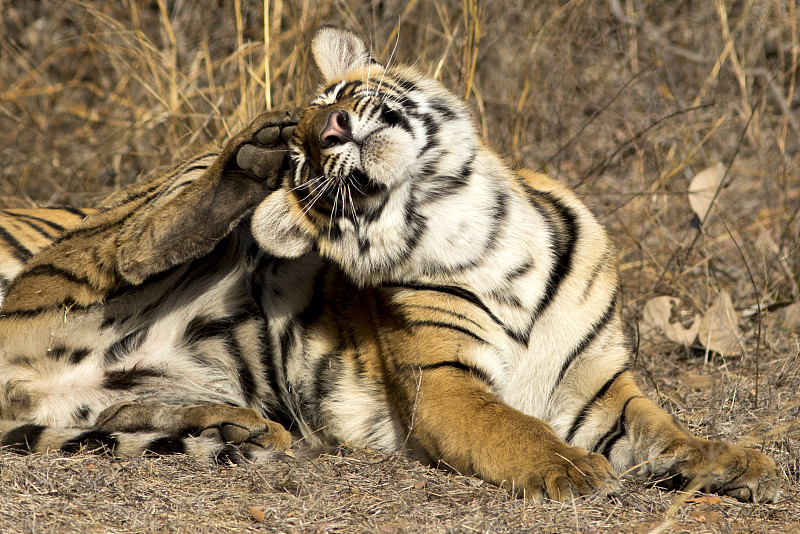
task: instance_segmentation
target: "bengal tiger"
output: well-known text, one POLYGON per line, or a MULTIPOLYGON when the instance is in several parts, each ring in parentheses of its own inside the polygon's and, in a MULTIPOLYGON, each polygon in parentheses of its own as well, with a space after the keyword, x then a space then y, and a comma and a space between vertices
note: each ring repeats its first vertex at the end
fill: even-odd
POLYGON ((74 449, 87 442, 120 451, 131 441, 135 450, 187 450, 206 436, 279 452, 289 444, 288 428, 310 445, 339 444, 408 452, 422 461, 479 477, 537 501, 618 489, 617 473, 626 470, 732 496, 744 501, 775 502, 781 490, 776 463, 755 449, 696 437, 639 391, 630 370, 631 351, 623 334, 615 253, 602 227, 575 195, 557 181, 529 170, 513 170, 481 142, 464 103, 437 81, 411 67, 376 63, 362 39, 347 30, 322 26, 313 37, 311 49, 325 82, 298 122, 267 113, 218 152, 208 153, 127 191, 36 256, 10 285, 0 318, 0 414, 6 421, 0 442, 23 451, 74 449), (275 155, 283 145, 275 130, 293 133, 288 143, 290 165, 275 155))

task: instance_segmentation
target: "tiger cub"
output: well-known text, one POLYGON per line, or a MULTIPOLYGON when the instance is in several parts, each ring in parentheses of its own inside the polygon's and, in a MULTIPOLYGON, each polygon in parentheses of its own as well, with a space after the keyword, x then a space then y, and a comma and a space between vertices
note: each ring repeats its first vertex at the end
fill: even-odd
POLYGON ((779 496, 779 477, 774 462, 754 449, 696 438, 639 392, 628 369, 630 355, 622 332, 614 255, 602 228, 575 196, 557 182, 530 171, 512 171, 480 142, 463 103, 435 81, 409 67, 384 67, 372 60, 365 44, 351 32, 325 26, 316 32, 311 49, 327 83, 304 113, 288 144, 293 170, 285 176, 282 160, 267 157, 275 131, 292 129, 273 115, 259 120, 221 150, 181 164, 173 173, 124 191, 96 215, 40 253, 13 282, 0 312, 0 435, 0 443, 24 451, 99 445, 117 451, 193 451, 206 439, 277 451, 290 443, 284 426, 295 430, 308 444, 340 444, 409 451, 420 460, 478 476, 535 500, 614 490, 619 485, 615 472, 634 467, 640 475, 656 475, 752 501, 774 501, 779 496), (255 206, 251 222, 244 213, 255 206))
POLYGON ((511 488, 531 499, 562 499, 595 491, 612 492, 619 482, 615 473, 632 468, 640 475, 664 477, 745 500, 774 501, 779 495, 779 476, 774 462, 755 449, 693 437, 683 426, 641 393, 629 369, 631 353, 623 334, 615 253, 602 227, 575 195, 555 180, 528 170, 513 171, 481 143, 463 102, 436 81, 409 66, 379 66, 360 37, 341 29, 323 26, 313 38, 312 51, 326 84, 304 113, 289 145, 294 171, 285 186, 270 195, 253 213, 252 234, 265 252, 253 274, 269 335, 264 354, 272 361, 269 380, 290 418, 308 440, 395 449, 408 448, 420 459, 511 488))

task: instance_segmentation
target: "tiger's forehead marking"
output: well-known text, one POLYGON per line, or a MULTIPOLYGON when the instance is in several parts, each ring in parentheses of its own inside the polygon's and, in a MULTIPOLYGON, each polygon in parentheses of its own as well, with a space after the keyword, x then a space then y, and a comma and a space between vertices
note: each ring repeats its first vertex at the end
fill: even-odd
POLYGON ((359 98, 379 96, 400 99, 416 88, 412 82, 402 79, 395 74, 387 71, 372 73, 368 76, 361 77, 354 75, 338 82, 320 91, 319 95, 312 101, 311 105, 329 105, 334 103, 338 100, 349 98, 359 98))

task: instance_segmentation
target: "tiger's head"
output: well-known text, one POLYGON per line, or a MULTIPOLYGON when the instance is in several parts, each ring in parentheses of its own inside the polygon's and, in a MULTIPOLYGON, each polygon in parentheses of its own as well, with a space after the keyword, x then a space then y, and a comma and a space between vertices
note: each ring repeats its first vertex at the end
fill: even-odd
MULTIPOLYGON (((290 143, 293 172, 287 184, 264 201, 253 215, 253 232, 263 249, 280 257, 298 257, 314 249, 340 265, 356 282, 366 286, 402 277, 432 244, 424 243, 427 227, 447 218, 448 211, 465 209, 451 199, 468 187, 478 146, 477 135, 464 103, 434 79, 409 66, 383 66, 372 58, 366 44, 352 32, 328 26, 318 29, 312 40, 312 53, 325 81, 303 116, 290 143)), ((470 228, 461 228, 457 239, 470 228)))

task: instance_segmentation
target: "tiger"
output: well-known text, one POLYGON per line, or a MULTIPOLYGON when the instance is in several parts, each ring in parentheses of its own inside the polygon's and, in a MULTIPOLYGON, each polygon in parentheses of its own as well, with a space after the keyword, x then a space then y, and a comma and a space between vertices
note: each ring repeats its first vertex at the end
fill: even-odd
POLYGON ((511 167, 482 142, 463 100, 414 66, 379 64, 358 34, 325 25, 311 39, 311 52, 325 82, 295 122, 267 113, 217 152, 181 164, 175 172, 121 192, 117 200, 32 258, 10 286, 0 316, 0 443, 21 451, 72 450, 86 443, 117 451, 136 441, 136 451, 190 450, 186 443, 223 443, 214 452, 228 458, 234 451, 280 453, 294 436, 308 447, 343 444, 405 453, 425 463, 481 478, 533 501, 617 492, 623 471, 693 490, 706 490, 753 502, 776 502, 782 481, 774 461, 756 449, 697 437, 639 390, 631 369, 631 350, 623 330, 615 251, 600 223, 570 189, 544 174, 511 167))

